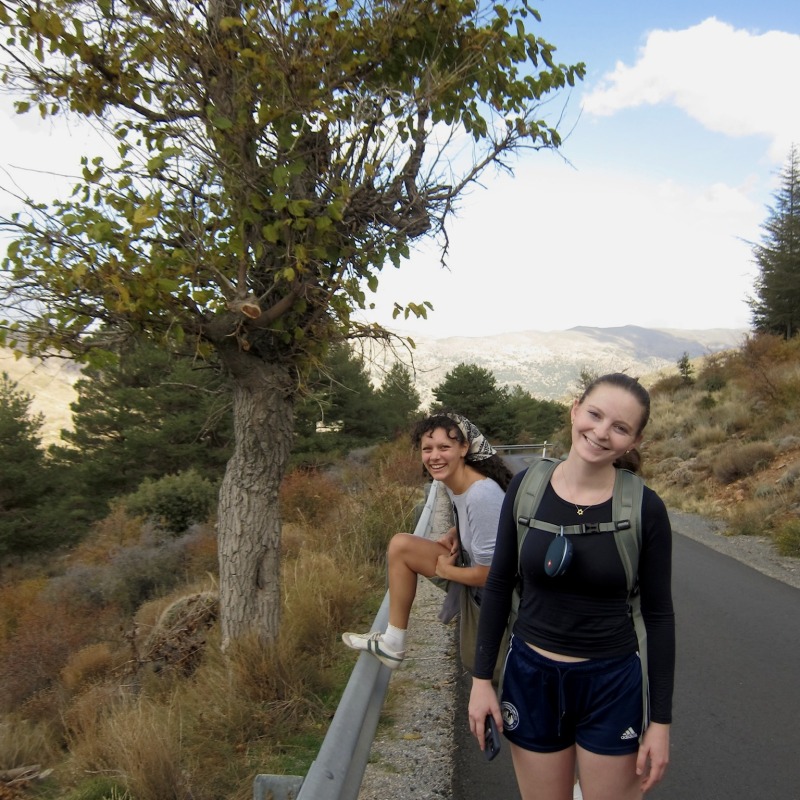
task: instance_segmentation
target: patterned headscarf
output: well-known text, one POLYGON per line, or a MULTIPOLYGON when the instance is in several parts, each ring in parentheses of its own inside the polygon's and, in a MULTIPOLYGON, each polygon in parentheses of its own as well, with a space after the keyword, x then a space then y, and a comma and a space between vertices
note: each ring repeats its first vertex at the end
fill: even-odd
POLYGON ((482 461, 496 454, 495 450, 478 428, 462 415, 455 413, 444 414, 455 422, 469 444, 469 449, 465 458, 466 462, 475 461, 482 461))

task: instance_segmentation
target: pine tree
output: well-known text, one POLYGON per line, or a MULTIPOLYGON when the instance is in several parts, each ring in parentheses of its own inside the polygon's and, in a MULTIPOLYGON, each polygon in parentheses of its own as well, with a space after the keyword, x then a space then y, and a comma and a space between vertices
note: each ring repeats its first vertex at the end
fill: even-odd
POLYGON ((568 418, 568 407, 562 403, 549 400, 540 400, 534 397, 520 386, 516 385, 510 391, 508 397, 508 407, 515 429, 515 433, 509 443, 515 442, 521 444, 542 443, 551 438, 565 423, 568 418))
POLYGON ((61 432, 66 446, 51 447, 51 454, 57 467, 63 471, 68 512, 67 516, 77 526, 104 515, 109 499, 135 491, 144 479, 156 479, 194 468, 213 481, 220 481, 231 449, 232 421, 223 379, 212 369, 196 369, 190 359, 176 357, 146 341, 140 340, 126 346, 118 361, 104 368, 86 368, 76 386, 78 398, 72 405, 74 430, 61 432))
POLYGON ((788 340, 797 333, 800 322, 800 152, 793 146, 782 174, 780 187, 774 196, 775 204, 763 226, 764 234, 761 243, 753 246, 753 254, 760 271, 755 283, 755 297, 748 300, 751 311, 753 327, 757 332, 778 334, 788 340))
POLYGON ((17 384, 4 372, 0 378, 0 554, 24 552, 41 546, 46 535, 40 524, 39 513, 47 493, 47 483, 46 467, 40 434, 44 419, 42 415, 31 413, 32 397, 18 388, 17 384))
POLYGON ((508 441, 514 432, 508 409, 508 391, 497 385, 496 377, 490 370, 476 365, 462 362, 446 374, 444 380, 432 390, 438 407, 463 414, 483 432, 485 436, 495 442, 508 441))
POLYGON ((380 416, 385 435, 391 438, 408 430, 412 419, 418 412, 421 400, 413 381, 411 373, 408 368, 399 362, 395 362, 385 376, 378 393, 380 416))
POLYGON ((341 435, 350 439, 353 444, 368 444, 381 435, 382 429, 379 419, 378 402, 376 392, 373 386, 363 357, 356 352, 348 345, 340 345, 331 349, 327 359, 327 366, 321 371, 319 382, 323 395, 327 396, 329 421, 335 423, 341 435))

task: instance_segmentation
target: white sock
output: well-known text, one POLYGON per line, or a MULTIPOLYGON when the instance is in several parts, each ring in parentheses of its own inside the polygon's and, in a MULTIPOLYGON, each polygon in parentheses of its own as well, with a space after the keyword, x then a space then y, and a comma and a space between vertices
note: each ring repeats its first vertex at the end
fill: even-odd
POLYGON ((392 650, 396 652, 404 650, 407 631, 406 629, 401 629, 389 624, 386 630, 382 635, 382 641, 392 650))

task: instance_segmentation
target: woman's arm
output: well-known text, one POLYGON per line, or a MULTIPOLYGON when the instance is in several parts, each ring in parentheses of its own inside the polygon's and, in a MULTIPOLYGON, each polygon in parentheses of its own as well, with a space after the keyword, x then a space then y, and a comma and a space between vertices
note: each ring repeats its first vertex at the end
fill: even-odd
POLYGON ((672 537, 668 514, 663 502, 652 490, 645 489, 642 520, 642 549, 639 565, 639 579, 642 614, 647 632, 648 675, 652 722, 667 725, 672 721, 672 702, 675 662, 675 621, 671 589, 672 537))
POLYGON ((484 587, 490 567, 486 566, 476 565, 468 567, 460 567, 455 565, 456 555, 443 554, 438 557, 436 569, 436 574, 438 577, 472 587, 484 587))

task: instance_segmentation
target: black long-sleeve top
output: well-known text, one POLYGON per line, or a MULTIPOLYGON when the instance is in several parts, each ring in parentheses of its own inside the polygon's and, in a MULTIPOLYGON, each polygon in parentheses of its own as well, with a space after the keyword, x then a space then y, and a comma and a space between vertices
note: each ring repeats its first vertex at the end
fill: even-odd
MULTIPOLYGON (((549 578, 544 569, 545 554, 555 535, 534 528, 528 531, 518 563, 522 586, 519 613, 512 633, 527 643, 555 653, 584 658, 618 658, 636 652, 638 644, 627 606, 627 580, 612 532, 572 535, 573 557, 565 575, 549 578)), ((642 538, 638 574, 642 613, 646 628, 651 721, 661 723, 671 723, 675 654, 675 624, 671 590, 671 527, 665 505, 655 492, 645 486, 642 504, 642 538)), ((513 511, 514 499, 525 471, 516 474, 508 489, 501 512, 494 555, 482 597, 474 673, 477 678, 492 678, 501 637, 510 611, 512 593, 517 581, 517 526, 513 511)), ((589 508, 579 517, 576 506, 560 498, 548 484, 535 518, 563 526, 612 521, 612 499, 589 508)))

